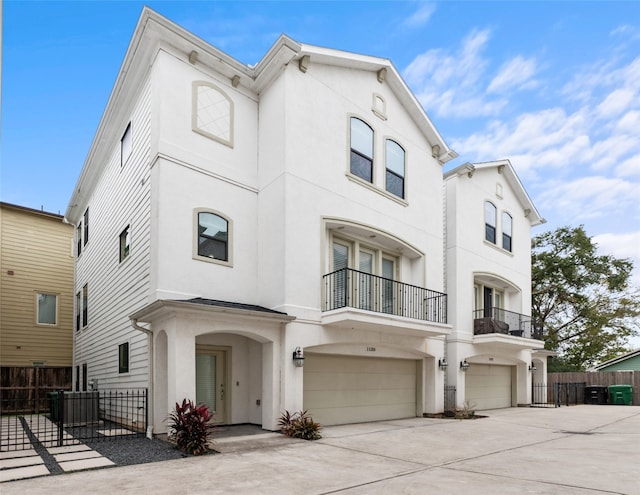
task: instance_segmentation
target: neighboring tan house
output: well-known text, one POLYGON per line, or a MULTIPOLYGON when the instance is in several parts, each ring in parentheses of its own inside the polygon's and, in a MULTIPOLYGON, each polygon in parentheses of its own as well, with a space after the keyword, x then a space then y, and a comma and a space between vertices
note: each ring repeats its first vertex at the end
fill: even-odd
POLYGON ((591 371, 640 371, 640 348, 604 362, 594 367, 591 371))
POLYGON ((446 200, 447 291, 451 303, 449 315, 453 330, 447 339, 449 365, 448 384, 456 386, 459 407, 464 400, 478 410, 531 404, 532 381, 542 384, 546 382, 546 355, 543 341, 536 335, 531 316, 531 228, 544 222, 522 185, 509 161, 501 160, 493 162, 463 165, 445 174, 446 200))
MULTIPOLYGON (((150 387, 152 424, 156 433, 166 431, 166 415, 175 402, 187 397, 211 406, 219 423, 252 423, 274 430, 281 412, 305 409, 324 425, 420 416, 443 412, 446 375, 441 360, 478 356, 471 332, 473 305, 469 297, 461 298, 464 310, 446 292, 449 277, 445 269, 445 191, 442 165, 457 155, 449 148, 389 60, 302 44, 282 35, 255 66, 244 65, 148 8, 144 8, 65 216, 76 228, 76 326, 73 362, 86 368, 85 379, 101 388, 150 387), (446 316, 467 314, 455 318, 465 329, 457 329, 446 316), (444 345, 452 331, 457 339, 444 345)), ((508 275, 524 300, 530 252, 519 252, 538 214, 524 215, 529 203, 510 181, 503 186, 514 218, 514 243, 518 244, 508 275)), ((523 336, 496 337, 496 344, 511 349, 499 358, 517 368, 517 382, 522 365, 541 344, 523 336)), ((487 254, 483 273, 493 273, 497 254, 487 254)), ((468 204, 458 212, 466 217, 484 206, 468 204)), ((517 388, 517 404, 527 403, 526 392, 517 388)), ((473 291, 473 282, 455 287, 456 292, 473 291)), ((524 301, 515 308, 525 313, 530 303, 524 301)))
POLYGON ((73 252, 73 226, 63 222, 63 216, 2 202, 0 206, 0 283, 0 363, 1 367, 72 367, 74 261, 73 252))

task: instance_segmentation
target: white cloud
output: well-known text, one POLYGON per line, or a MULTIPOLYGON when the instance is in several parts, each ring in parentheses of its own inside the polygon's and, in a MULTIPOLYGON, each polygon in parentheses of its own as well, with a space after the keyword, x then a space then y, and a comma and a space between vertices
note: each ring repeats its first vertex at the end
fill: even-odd
POLYGON ((504 64, 489 85, 487 92, 490 93, 507 91, 513 89, 530 89, 536 86, 537 82, 533 78, 536 72, 536 61, 534 58, 526 59, 521 56, 516 56, 504 64))
POLYGON ((436 9, 436 5, 432 3, 421 3, 417 10, 409 17, 404 21, 403 25, 410 27, 418 27, 426 25, 435 11, 436 9))
POLYGON ((630 103, 634 100, 635 96, 634 92, 628 89, 616 89, 606 97, 603 102, 597 106, 597 111, 601 118, 609 118, 614 117, 622 113, 629 108, 630 103))

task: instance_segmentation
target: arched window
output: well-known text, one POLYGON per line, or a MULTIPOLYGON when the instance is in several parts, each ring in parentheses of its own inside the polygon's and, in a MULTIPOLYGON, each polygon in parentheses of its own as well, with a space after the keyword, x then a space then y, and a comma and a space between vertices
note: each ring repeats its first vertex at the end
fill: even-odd
POLYGON ((485 203, 485 239, 490 242, 496 244, 496 215, 497 211, 495 205, 487 200, 485 203))
POLYGON ((233 148, 234 130, 234 109, 233 102, 226 93, 216 86, 210 83, 202 81, 194 81, 193 86, 192 130, 196 132, 233 148))
POLYGON ((510 214, 503 212, 502 217, 502 247, 506 250, 512 252, 512 218, 510 214))
POLYGON ((216 212, 205 210, 196 210, 195 214, 196 226, 196 236, 194 253, 195 257, 209 261, 215 261, 229 263, 231 262, 230 250, 231 238, 231 221, 216 212))
POLYGON ((373 182, 373 129, 363 121, 352 116, 350 127, 350 172, 355 175, 369 182, 373 182))
POLYGON ((387 191, 401 198, 404 198, 404 186, 405 164, 405 151, 399 144, 391 140, 386 140, 386 171, 385 186, 387 191))

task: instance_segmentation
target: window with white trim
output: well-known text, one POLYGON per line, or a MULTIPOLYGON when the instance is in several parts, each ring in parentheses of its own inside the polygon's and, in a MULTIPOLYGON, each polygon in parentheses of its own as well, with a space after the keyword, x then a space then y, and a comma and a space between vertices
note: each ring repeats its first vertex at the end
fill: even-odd
POLYGON ((497 210, 494 204, 489 201, 485 201, 485 239, 491 243, 496 244, 496 222, 497 210))
POLYGON ((49 325, 53 326, 57 324, 57 295, 49 293, 37 293, 36 296, 37 301, 36 304, 36 320, 38 325, 49 325))
POLYGON ((130 227, 129 225, 120 233, 119 240, 119 262, 123 261, 129 256, 130 250, 130 227))
POLYGON ((502 217, 502 248, 510 252, 512 251, 512 218, 509 213, 503 212, 502 217))
POLYGON ((220 213, 212 210, 198 209, 195 212, 195 226, 194 257, 203 260, 227 264, 231 264, 232 221, 220 213))
POLYGON ((125 342, 118 346, 118 373, 120 374, 129 372, 129 343, 125 342))
POLYGON ((132 131, 131 122, 129 122, 123 135, 121 139, 120 146, 120 158, 121 166, 124 166, 132 151, 132 131))
POLYGON ((350 122, 350 172, 354 175, 368 182, 373 182, 374 131, 369 125, 359 118, 351 117, 350 122))
POLYGON ((386 143, 385 157, 386 161, 386 170, 385 185, 386 191, 399 197, 404 198, 405 155, 404 149, 395 141, 388 139, 387 138, 386 143))

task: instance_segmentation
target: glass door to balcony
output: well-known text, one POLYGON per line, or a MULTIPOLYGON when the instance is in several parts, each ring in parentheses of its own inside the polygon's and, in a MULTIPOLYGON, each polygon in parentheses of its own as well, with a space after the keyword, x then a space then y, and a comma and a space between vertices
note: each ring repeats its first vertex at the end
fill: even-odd
POLYGON ((373 290, 374 290, 372 278, 374 261, 374 253, 368 250, 360 249, 359 252, 359 282, 358 286, 359 290, 359 294, 360 308, 366 310, 373 310, 373 290))
POLYGON ((394 314, 394 284, 393 280, 395 279, 395 264, 394 260, 383 256, 382 261, 382 278, 383 276, 382 285, 382 312, 392 314, 394 314))
POLYGON ((333 308, 341 308, 349 305, 348 288, 348 274, 347 270, 349 262, 349 246, 345 244, 334 242, 333 245, 333 270, 335 275, 333 281, 333 308))

